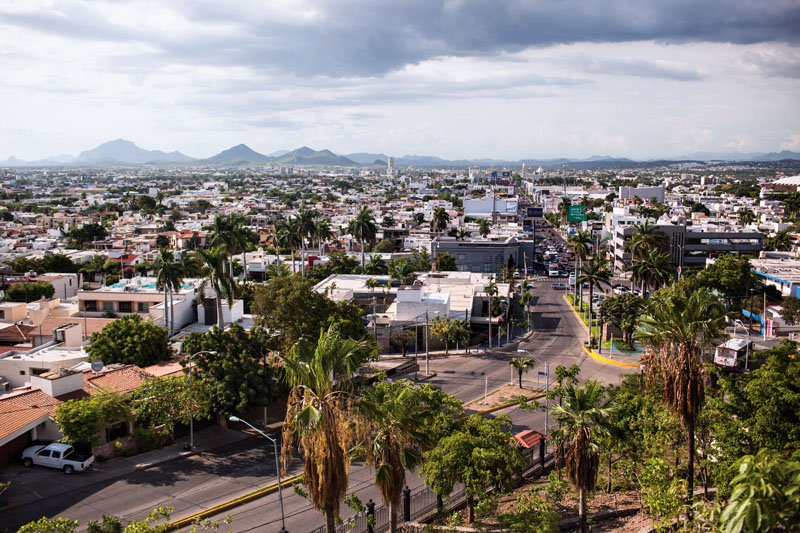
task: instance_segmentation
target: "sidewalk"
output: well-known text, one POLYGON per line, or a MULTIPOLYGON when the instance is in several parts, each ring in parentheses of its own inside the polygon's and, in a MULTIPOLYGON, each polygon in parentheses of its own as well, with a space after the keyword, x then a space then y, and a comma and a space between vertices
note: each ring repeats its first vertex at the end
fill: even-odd
POLYGON ((12 465, 0 472, 0 481, 11 482, 9 489, 3 494, 2 499, 6 504, 0 511, 17 507, 56 495, 67 493, 71 490, 111 480, 170 461, 205 452, 246 439, 252 436, 241 431, 212 426, 195 433, 195 452, 184 452, 184 444, 188 443, 189 437, 181 438, 169 446, 134 456, 117 458, 100 463, 95 463, 89 472, 76 474, 68 476, 57 470, 43 467, 26 468, 19 464, 12 465))

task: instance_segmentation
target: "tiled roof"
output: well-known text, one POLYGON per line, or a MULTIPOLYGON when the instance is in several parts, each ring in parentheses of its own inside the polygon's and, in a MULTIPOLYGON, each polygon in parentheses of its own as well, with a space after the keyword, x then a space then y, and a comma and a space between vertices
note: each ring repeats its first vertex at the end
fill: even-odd
POLYGON ((539 443, 543 436, 540 432, 533 430, 525 430, 515 435, 515 437, 519 443, 525 448, 531 448, 539 443))
POLYGON ((28 341, 33 338, 32 334, 29 338, 28 334, 36 328, 32 326, 21 324, 14 324, 10 326, 0 329, 0 341, 7 342, 18 342, 20 343, 28 341))
POLYGON ((176 361, 168 361, 149 366, 144 368, 145 372, 153 376, 159 377, 176 375, 180 375, 184 373, 184 368, 177 359, 176 361))
POLYGON ((90 394, 97 394, 105 390, 112 390, 123 394, 133 391, 146 379, 152 376, 139 367, 132 365, 127 365, 121 368, 110 369, 97 374, 90 371, 84 372, 84 390, 90 394))
POLYGON ((49 414, 48 409, 41 407, 33 407, 20 403, 15 403, 12 397, 0 398, 0 421, 0 444, 5 439, 17 432, 38 421, 49 414))
POLYGON ((52 397, 39 389, 32 390, 12 395, 4 396, 3 399, 12 403, 33 408, 45 408, 51 416, 54 412, 56 406, 62 402, 52 397))

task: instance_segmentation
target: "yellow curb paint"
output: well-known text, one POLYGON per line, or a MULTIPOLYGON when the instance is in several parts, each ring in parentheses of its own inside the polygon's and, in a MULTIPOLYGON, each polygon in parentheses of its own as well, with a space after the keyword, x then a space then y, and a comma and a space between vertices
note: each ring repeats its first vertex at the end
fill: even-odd
MULTIPOLYGON (((186 517, 170 522, 167 526, 167 531, 171 531, 189 525, 196 520, 206 518, 213 515, 230 509, 245 503, 249 502, 276 491, 278 487, 277 482, 229 501, 198 512, 186 517)), ((281 486, 284 487, 294 484, 295 482, 303 479, 303 474, 298 474, 281 481, 281 486)))
POLYGON ((421 378, 414 381, 414 383, 418 383, 426 381, 438 375, 436 372, 434 372, 422 378, 421 378))
POLYGON ((598 354, 593 350, 583 346, 584 350, 588 353, 590 357, 598 361, 606 364, 610 364, 620 366, 638 368, 640 364, 628 363, 614 360, 606 358, 598 354))

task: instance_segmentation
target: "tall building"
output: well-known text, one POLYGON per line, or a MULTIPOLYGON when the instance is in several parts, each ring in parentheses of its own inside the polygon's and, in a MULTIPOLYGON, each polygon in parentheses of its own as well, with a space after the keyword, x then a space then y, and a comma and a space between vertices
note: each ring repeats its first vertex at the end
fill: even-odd
POLYGON ((390 176, 394 176, 395 172, 395 161, 393 156, 389 156, 388 159, 387 170, 387 174, 390 176))

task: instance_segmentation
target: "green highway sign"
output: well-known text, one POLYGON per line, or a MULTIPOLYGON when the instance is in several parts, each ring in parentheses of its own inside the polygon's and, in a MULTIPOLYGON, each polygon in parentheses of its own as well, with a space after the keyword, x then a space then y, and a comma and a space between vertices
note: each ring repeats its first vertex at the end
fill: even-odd
POLYGON ((586 221, 587 217, 585 213, 586 207, 581 205, 571 205, 568 209, 568 222, 579 222, 586 221))

